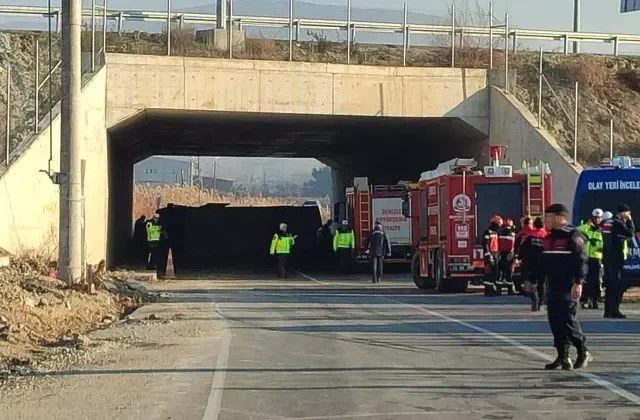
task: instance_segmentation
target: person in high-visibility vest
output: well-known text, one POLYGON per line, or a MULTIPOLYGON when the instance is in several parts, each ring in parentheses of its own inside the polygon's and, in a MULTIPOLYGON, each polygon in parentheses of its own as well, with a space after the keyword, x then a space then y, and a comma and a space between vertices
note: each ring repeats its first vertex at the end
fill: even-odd
POLYGON ((602 209, 597 208, 592 211, 592 217, 586 222, 581 223, 578 227, 578 231, 584 236, 588 261, 588 268, 585 291, 582 304, 583 308, 598 309, 598 303, 601 293, 602 264, 603 252, 603 236, 600 227, 604 213, 602 209))
POLYGON ((287 265, 291 249, 295 244, 296 235, 291 235, 288 231, 288 227, 286 223, 281 223, 279 227, 279 231, 275 233, 272 239, 270 247, 270 254, 277 257, 277 273, 280 278, 287 278, 287 265))
POLYGON ((162 235, 162 227, 159 221, 160 217, 159 213, 155 213, 152 219, 147 221, 145 225, 147 240, 148 251, 147 266, 147 270, 159 270, 158 264, 159 262, 160 240, 162 235))
POLYGON ((353 230, 350 228, 347 220, 343 220, 340 228, 336 230, 333 239, 333 246, 334 252, 338 253, 340 260, 340 267, 343 272, 348 272, 351 265, 352 253, 355 247, 355 238, 353 230))

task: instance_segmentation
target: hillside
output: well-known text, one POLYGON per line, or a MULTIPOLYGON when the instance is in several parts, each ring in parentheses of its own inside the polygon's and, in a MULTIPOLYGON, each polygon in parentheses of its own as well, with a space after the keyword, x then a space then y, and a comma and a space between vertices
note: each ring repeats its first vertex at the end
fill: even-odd
MULTIPOLYGON (((545 86, 544 92, 543 124, 556 138, 569 154, 573 155, 573 127, 563 112, 560 103, 573 116, 573 87, 576 79, 580 84, 578 157, 581 162, 593 166, 609 153, 609 120, 613 116, 615 127, 615 154, 640 155, 640 59, 629 57, 545 54, 544 73, 558 95, 559 103, 545 86)), ((14 81, 13 104, 23 104, 17 113, 26 124, 14 121, 14 144, 25 138, 33 124, 33 82, 24 71, 33 67, 33 33, 0 34, 0 42, 8 50, 0 55, 0 64, 9 59, 14 67, 23 70, 20 82, 14 81)), ((538 85, 538 53, 519 52, 509 65, 519 73, 515 95, 536 114, 538 85)), ((162 34, 139 33, 125 34, 108 33, 107 52, 149 54, 164 54, 166 45, 162 34)), ((317 41, 305 41, 294 45, 294 60, 299 61, 346 63, 346 46, 341 43, 332 43, 319 36, 317 41)), ((353 50, 352 63, 357 64, 382 65, 402 65, 402 51, 400 47, 357 44, 353 50)), ((287 55, 287 43, 264 38, 249 38, 244 52, 235 55, 239 58, 283 60, 287 55)), ((173 55, 212 57, 226 56, 224 52, 214 51, 207 45, 195 41, 195 30, 173 31, 173 55)), ((448 67, 450 62, 449 49, 436 47, 425 48, 411 47, 407 61, 409 66, 448 67)), ((487 50, 475 48, 457 49, 456 61, 460 65, 472 68, 486 68, 488 64, 487 50)), ((499 66, 503 61, 500 52, 495 51, 494 62, 499 66)), ((45 53, 41 51, 41 68, 45 67, 45 53)), ((4 79, 0 77, 0 92, 4 92, 4 79)), ((58 84, 54 90, 54 97, 58 97, 58 84)), ((4 135, 0 132, 0 143, 4 142, 4 135)), ((0 103, 4 104, 4 98, 0 95, 0 103)))

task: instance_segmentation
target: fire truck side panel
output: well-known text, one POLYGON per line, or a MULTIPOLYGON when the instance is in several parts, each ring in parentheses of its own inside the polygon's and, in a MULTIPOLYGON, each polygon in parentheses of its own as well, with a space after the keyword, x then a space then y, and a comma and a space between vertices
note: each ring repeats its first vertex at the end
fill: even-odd
POLYGON ((450 188, 448 200, 449 204, 446 255, 446 264, 448 276, 454 278, 464 278, 473 276, 472 258, 475 235, 474 211, 475 203, 473 191, 474 175, 466 174, 465 176, 459 175, 454 175, 447 177, 450 188))

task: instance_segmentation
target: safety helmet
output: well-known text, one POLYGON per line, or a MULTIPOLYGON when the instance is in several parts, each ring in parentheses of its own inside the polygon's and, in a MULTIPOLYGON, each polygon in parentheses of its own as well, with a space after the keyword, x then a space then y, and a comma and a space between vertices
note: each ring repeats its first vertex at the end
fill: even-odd
POLYGON ((346 220, 342 220, 341 224, 343 225, 341 226, 348 226, 348 221, 346 220))
POLYGON ((512 219, 511 218, 507 218, 505 221, 506 226, 509 227, 513 227, 514 223, 512 219))
POLYGON ((612 218, 613 216, 614 215, 610 212, 609 211, 605 211, 603 214, 603 219, 607 220, 612 218))
POLYGON ((595 208, 592 212, 592 216, 595 217, 603 217, 604 212, 603 211, 603 210, 599 208, 595 208))
POLYGON ((498 215, 491 216, 490 223, 494 224, 501 225, 503 222, 502 218, 498 215))
POLYGON ((287 224, 285 223, 280 223, 279 227, 281 231, 282 230, 283 231, 287 229, 287 224))

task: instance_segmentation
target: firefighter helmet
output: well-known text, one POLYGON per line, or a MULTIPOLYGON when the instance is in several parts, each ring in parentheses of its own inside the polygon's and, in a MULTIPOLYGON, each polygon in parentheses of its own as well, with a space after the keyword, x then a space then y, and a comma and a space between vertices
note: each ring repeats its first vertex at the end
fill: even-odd
POLYGON ((496 214, 497 215, 492 216, 490 220, 490 223, 500 225, 502 225, 503 221, 501 217, 500 216, 496 214))
POLYGON ((505 225, 508 227, 513 227, 514 223, 512 219, 511 218, 507 218, 505 221, 505 225))

